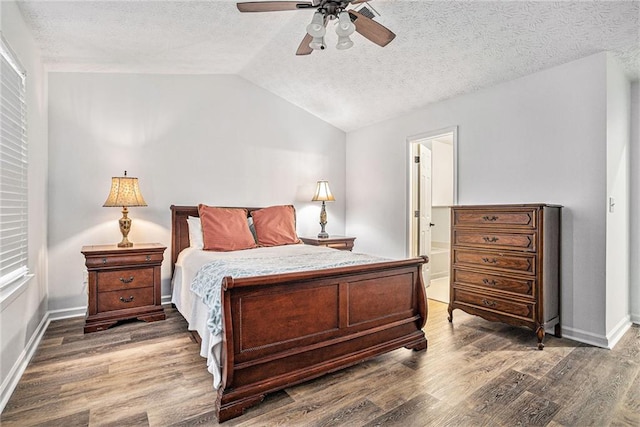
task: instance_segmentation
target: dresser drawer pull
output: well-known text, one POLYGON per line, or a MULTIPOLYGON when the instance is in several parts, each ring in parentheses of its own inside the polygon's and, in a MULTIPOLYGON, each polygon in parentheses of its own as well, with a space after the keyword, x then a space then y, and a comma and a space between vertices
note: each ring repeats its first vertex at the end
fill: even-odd
POLYGON ((497 304, 496 301, 491 301, 483 298, 482 301, 485 306, 492 307, 496 307, 497 304))
POLYGON ((133 275, 128 278, 124 278, 120 277, 119 279, 123 284, 127 284, 131 283, 134 279, 133 275))
POLYGON ((150 261, 151 259, 151 255, 146 255, 146 261, 150 261))
POLYGON ((499 261, 495 258, 490 259, 488 258, 483 257, 482 260, 484 263, 495 264, 499 261))
POLYGON ((485 242, 490 243, 494 243, 498 241, 499 239, 500 238, 493 236, 495 237, 490 237, 484 236, 483 239, 485 242))
POLYGON ((487 216, 483 216, 483 220, 485 221, 494 222, 498 220, 499 218, 500 217, 494 216, 490 216, 492 217, 487 216))
POLYGON ((134 296, 130 296, 129 298, 120 297, 119 299, 121 302, 128 303, 132 302, 134 300, 134 296))
POLYGON ((485 285, 490 285, 495 286, 497 284, 496 280, 490 280, 485 278, 482 280, 485 285))
POLYGON ((102 263, 105 264, 107 263, 107 258, 102 258, 102 263))

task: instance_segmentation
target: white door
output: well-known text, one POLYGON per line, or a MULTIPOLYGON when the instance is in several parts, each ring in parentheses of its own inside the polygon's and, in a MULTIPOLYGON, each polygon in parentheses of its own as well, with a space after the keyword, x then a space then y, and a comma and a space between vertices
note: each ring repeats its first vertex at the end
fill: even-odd
MULTIPOLYGON (((419 255, 431 256, 431 236, 432 204, 431 157, 431 150, 422 144, 418 144, 419 152, 419 187, 418 191, 419 197, 419 255)), ((426 286, 430 285, 430 262, 423 264, 423 279, 426 286)))

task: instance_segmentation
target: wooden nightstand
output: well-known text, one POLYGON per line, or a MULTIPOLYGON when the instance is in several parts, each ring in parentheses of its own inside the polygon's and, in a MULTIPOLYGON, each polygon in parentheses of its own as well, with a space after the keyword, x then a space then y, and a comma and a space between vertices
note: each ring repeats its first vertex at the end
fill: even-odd
POLYGON ((84 330, 87 333, 106 329, 114 325, 120 320, 135 318, 148 322, 166 319, 161 302, 161 265, 166 247, 159 244, 137 244, 128 248, 120 248, 115 245, 104 245, 84 246, 81 251, 85 256, 88 273, 88 307, 84 330))
POLYGON ((301 240, 306 244, 317 246, 323 246, 337 249, 342 250, 346 250, 351 251, 354 245, 355 237, 337 236, 331 236, 327 238, 307 237, 300 237, 301 240))

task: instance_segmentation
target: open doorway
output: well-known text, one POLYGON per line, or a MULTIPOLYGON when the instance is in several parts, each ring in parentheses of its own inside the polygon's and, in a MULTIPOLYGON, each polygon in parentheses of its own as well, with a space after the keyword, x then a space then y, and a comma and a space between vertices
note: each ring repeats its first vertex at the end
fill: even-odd
POLYGON ((408 239, 410 256, 427 255, 431 261, 423 267, 423 275, 428 298, 449 303, 450 239, 450 207, 457 202, 457 126, 414 136, 408 138, 409 148, 409 222, 408 239))

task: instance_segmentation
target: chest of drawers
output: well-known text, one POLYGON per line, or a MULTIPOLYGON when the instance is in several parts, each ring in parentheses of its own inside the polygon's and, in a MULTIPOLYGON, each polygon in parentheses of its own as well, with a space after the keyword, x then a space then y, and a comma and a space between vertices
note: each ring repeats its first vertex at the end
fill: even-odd
POLYGON ((148 322, 165 319, 165 314, 161 302, 161 265, 166 247, 159 244, 138 244, 128 248, 119 248, 114 245, 83 246, 82 250, 88 272, 88 306, 84 329, 85 333, 107 329, 121 320, 134 318, 148 322))
POLYGON ((538 348, 542 350, 545 331, 553 330, 554 335, 560 336, 559 303, 560 273, 559 268, 561 206, 542 204, 518 205, 454 206, 451 212, 451 261, 449 321, 453 322, 453 310, 458 308, 466 312, 480 316, 488 320, 529 327, 535 332, 538 339, 538 348))

